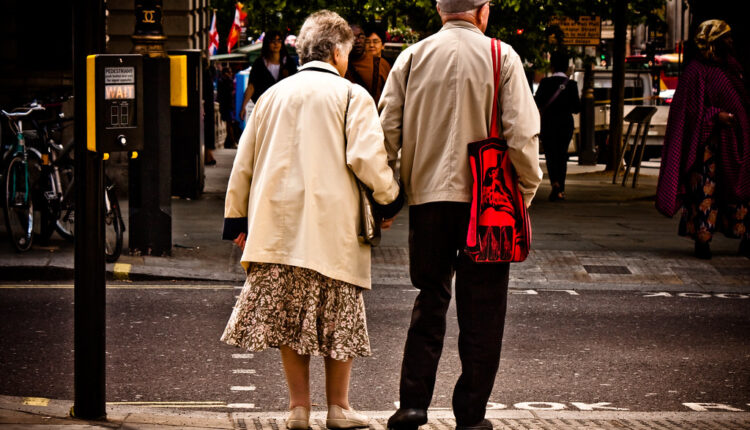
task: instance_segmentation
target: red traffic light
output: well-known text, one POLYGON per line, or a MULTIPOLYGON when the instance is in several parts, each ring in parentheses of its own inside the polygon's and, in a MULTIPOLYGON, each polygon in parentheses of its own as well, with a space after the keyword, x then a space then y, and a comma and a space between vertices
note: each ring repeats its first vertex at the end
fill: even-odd
POLYGON ((517 35, 522 35, 524 31, 524 29, 517 29, 516 32, 517 35))

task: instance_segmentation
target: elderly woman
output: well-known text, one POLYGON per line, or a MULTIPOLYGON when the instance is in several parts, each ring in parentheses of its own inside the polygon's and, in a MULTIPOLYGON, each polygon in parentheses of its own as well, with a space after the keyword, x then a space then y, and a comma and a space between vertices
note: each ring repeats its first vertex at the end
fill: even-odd
POLYGON ((370 287, 370 247, 358 241, 359 214, 357 177, 371 190, 384 218, 393 218, 403 202, 403 197, 388 165, 383 135, 375 105, 366 90, 343 79, 354 37, 346 21, 334 12, 320 11, 307 18, 300 31, 297 46, 302 65, 299 72, 273 86, 258 100, 240 140, 226 195, 224 238, 233 240, 244 250, 241 261, 248 273, 246 282, 222 337, 223 341, 251 351, 258 351, 270 347, 279 348, 290 393, 290 414, 286 424, 288 429, 308 429, 310 411, 309 364, 311 354, 324 356, 328 412, 326 425, 330 428, 367 427, 369 418, 352 410, 347 399, 352 358, 371 355, 362 292, 370 287))
POLYGON ((750 120, 748 116, 749 100, 742 76, 742 68, 732 54, 731 28, 721 20, 709 20, 701 23, 694 40, 700 52, 699 56, 688 65, 682 75, 670 109, 666 132, 657 192, 656 209, 671 218, 682 206, 679 234, 693 238, 695 242, 695 256, 708 260, 711 256, 709 244, 715 231, 723 232, 726 236, 741 239, 739 253, 750 257, 750 216, 748 212, 750 205, 750 120))

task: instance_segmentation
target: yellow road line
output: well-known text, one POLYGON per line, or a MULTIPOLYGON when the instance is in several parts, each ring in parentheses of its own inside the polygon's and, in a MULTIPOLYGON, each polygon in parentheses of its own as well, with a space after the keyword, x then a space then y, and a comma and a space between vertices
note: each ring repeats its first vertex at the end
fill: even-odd
POLYGON ((176 404, 187 405, 220 404, 225 404, 224 402, 216 401, 201 402, 199 401, 122 401, 120 402, 107 402, 107 404, 116 405, 153 405, 176 404))
POLYGON ((120 280, 128 280, 130 271, 132 266, 131 264, 123 263, 115 263, 113 267, 113 274, 115 279, 120 280))
MULTIPOLYGON (((188 290, 231 290, 235 288, 233 285, 203 285, 199 284, 195 285, 170 285, 148 284, 134 284, 132 285, 107 285, 106 289, 120 289, 124 290, 145 289, 165 289, 188 290)), ((74 289, 74 284, 51 284, 47 285, 37 284, 0 284, 0 289, 74 289)))
POLYGON ((38 397, 24 397, 23 399, 23 403, 24 405, 33 406, 48 406, 50 399, 38 397))

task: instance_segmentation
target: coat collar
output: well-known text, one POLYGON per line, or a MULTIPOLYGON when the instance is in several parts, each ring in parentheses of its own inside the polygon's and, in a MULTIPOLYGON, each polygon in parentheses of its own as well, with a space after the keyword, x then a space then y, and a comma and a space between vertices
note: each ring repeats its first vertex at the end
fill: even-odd
POLYGON ((440 31, 448 30, 455 28, 461 28, 470 30, 475 32, 479 34, 483 34, 480 29, 473 24, 469 22, 462 20, 451 20, 446 22, 443 26, 440 31))
POLYGON ((338 72, 334 66, 326 62, 320 61, 311 61, 303 64, 299 69, 301 71, 307 68, 320 68, 331 71, 331 72, 335 73, 340 76, 339 72, 338 72))

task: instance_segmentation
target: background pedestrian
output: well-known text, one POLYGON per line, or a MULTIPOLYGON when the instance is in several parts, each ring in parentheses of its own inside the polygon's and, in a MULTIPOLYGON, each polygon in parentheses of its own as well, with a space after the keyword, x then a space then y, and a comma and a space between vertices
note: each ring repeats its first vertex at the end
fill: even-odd
POLYGON ((535 100, 540 112, 541 122, 540 140, 544 150, 548 174, 552 189, 549 197, 550 201, 564 200, 568 157, 568 149, 574 130, 573 114, 580 112, 581 107, 577 84, 575 80, 571 80, 568 74, 569 60, 567 53, 560 51, 556 51, 551 54, 551 62, 552 75, 541 80, 535 96, 535 100))
POLYGON ((247 109, 248 103, 252 100, 253 104, 257 101, 260 96, 270 87, 279 81, 297 72, 297 65, 295 60, 289 56, 288 52, 284 44, 284 38, 281 32, 273 30, 266 33, 262 43, 261 56, 254 61, 249 73, 248 84, 245 91, 241 110, 240 111, 240 118, 244 120, 247 114, 247 109))
POLYGON ((367 50, 366 43, 367 39, 363 30, 359 25, 352 25, 351 28, 355 38, 353 47, 349 59, 349 66, 345 77, 352 82, 360 85, 368 91, 377 104, 379 100, 390 71, 390 65, 379 57, 373 56, 372 52, 367 50))
POLYGON ((693 238, 695 242, 695 256, 708 260, 712 256, 709 244, 715 232, 722 232, 728 237, 741 239, 739 252, 750 257, 750 132, 750 121, 748 114, 750 99, 744 84, 742 68, 733 55, 733 42, 730 28, 723 20, 709 20, 701 23, 694 40, 701 54, 687 66, 679 81, 669 113, 657 190, 657 209, 671 218, 681 206, 682 212, 678 233, 693 238))

